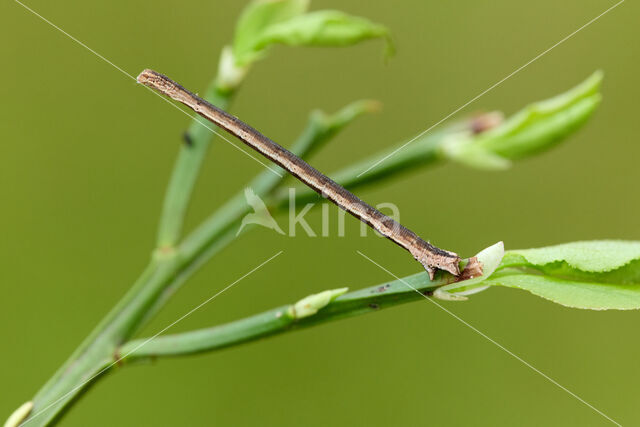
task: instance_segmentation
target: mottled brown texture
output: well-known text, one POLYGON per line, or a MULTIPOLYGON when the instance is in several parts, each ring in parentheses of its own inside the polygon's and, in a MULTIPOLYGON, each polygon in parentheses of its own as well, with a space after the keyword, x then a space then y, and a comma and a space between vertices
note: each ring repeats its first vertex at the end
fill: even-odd
POLYGON ((192 93, 167 77, 152 70, 144 70, 138 77, 138 82, 156 90, 169 97, 184 104, 206 119, 235 136, 252 148, 282 167, 312 189, 344 210, 367 224, 386 237, 407 250, 423 265, 432 279, 436 269, 445 270, 456 276, 460 275, 459 265, 460 259, 456 254, 436 247, 421 238, 413 232, 369 205, 298 157, 248 125, 192 93))
POLYGON ((483 267, 482 262, 478 261, 477 257, 471 257, 460 275, 458 276, 456 281, 461 281, 481 276, 483 273, 483 267))

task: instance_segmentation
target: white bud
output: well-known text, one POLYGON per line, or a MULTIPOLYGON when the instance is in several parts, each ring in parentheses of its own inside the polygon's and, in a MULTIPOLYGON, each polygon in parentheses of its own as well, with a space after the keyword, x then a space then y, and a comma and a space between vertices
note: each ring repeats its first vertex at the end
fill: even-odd
POLYGON ((310 295, 300 300, 290 307, 288 311, 288 314, 295 319, 299 319, 316 314, 320 309, 326 306, 331 302, 348 291, 348 287, 330 290, 315 294, 310 295))
POLYGON ((500 264, 505 252, 503 242, 501 241, 480 251, 476 256, 477 260, 482 266, 483 271, 481 275, 447 285, 442 286, 435 290, 433 296, 438 299, 452 301, 462 301, 467 300, 467 296, 486 290, 488 286, 481 284, 491 276, 500 264))
POLYGON ((231 46, 225 46, 221 53, 218 70, 218 78, 217 85, 224 90, 232 90, 238 87, 244 78, 248 70, 248 66, 238 67, 235 62, 235 58, 231 46))

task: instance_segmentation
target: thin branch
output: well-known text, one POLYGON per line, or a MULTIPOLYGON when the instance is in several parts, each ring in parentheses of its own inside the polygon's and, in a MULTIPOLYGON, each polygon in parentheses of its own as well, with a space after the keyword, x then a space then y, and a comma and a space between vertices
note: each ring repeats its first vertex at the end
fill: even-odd
POLYGON ((122 354, 128 354, 124 362, 131 362, 150 358, 180 356, 216 350, 335 320, 373 312, 401 304, 422 299, 423 295, 430 296, 438 287, 481 274, 482 270, 476 260, 462 260, 465 269, 458 278, 446 273, 438 274, 433 281, 423 272, 398 280, 381 284, 342 295, 322 308, 316 313, 307 317, 296 318, 292 309, 293 305, 286 305, 233 322, 209 328, 171 335, 159 336, 152 340, 142 338, 128 342, 118 352, 122 354))
MULTIPOLYGON (((148 267, 129 292, 95 329, 51 379, 44 385, 33 399, 34 407, 25 422, 34 427, 50 424, 104 372, 104 367, 118 360, 117 347, 139 329, 180 285, 213 253, 217 252, 232 240, 240 220, 248 208, 244 198, 240 195, 227 204, 191 234, 173 251, 157 251, 148 267)), ((480 139, 460 140, 460 135, 442 134, 442 141, 463 142, 455 151, 448 150, 444 157, 474 166, 486 167, 487 153, 514 159, 532 155, 551 146, 578 128, 592 114, 600 99, 598 92, 601 75, 597 73, 579 86, 550 100, 532 104, 493 130, 479 134, 480 139)), ((312 120, 296 145, 302 154, 312 149, 332 135, 332 129, 339 130, 340 116, 348 122, 349 111, 344 111, 342 115, 334 116, 333 127, 331 120, 312 120)), ((423 157, 421 165, 433 165, 448 145, 436 142, 415 153, 423 157)), ((278 177, 270 172, 257 178, 251 185, 256 192, 271 193, 281 181, 266 177, 278 177)), ((293 329, 320 321, 342 303, 326 309, 307 319, 298 319, 289 327, 293 329)), ((356 308, 336 313, 331 319, 360 313, 356 308)), ((403 168, 399 162, 388 174, 376 176, 377 180, 403 168)), ((372 311, 376 308, 358 306, 362 313, 372 311)), ((405 159, 405 166, 417 164, 411 157, 405 159)), ((266 335, 257 334, 247 340, 256 339, 266 335)), ((223 344, 218 335, 217 342, 212 348, 223 344)), ((362 181, 352 181, 350 185, 358 185, 362 181)))
MULTIPOLYGON (((120 302, 107 315, 56 373, 38 392, 33 400, 35 406, 28 419, 29 425, 35 427, 48 425, 60 416, 69 405, 86 391, 95 380, 107 372, 106 368, 118 359, 117 346, 128 338, 152 317, 177 290, 203 263, 233 240, 240 221, 249 208, 243 196, 240 192, 200 227, 193 231, 175 251, 158 251, 147 268, 120 302)), ((329 139, 352 120, 361 114, 371 110, 372 104, 368 102, 357 102, 346 107, 334 115, 326 116, 315 113, 301 134, 291 147, 293 151, 302 155, 307 154, 329 139)), ((284 178, 266 169, 254 179, 250 185, 258 195, 265 195, 276 187, 284 178)))
MULTIPOLYGON (((174 166, 164 199, 158 230, 157 243, 157 248, 172 248, 179 240, 192 192, 199 174, 200 168, 214 134, 205 126, 197 120, 193 120, 187 131, 183 135, 183 140, 178 157, 174 166)), ((235 91, 219 91, 217 85, 217 79, 214 79, 205 93, 205 99, 221 108, 227 109, 235 91)))

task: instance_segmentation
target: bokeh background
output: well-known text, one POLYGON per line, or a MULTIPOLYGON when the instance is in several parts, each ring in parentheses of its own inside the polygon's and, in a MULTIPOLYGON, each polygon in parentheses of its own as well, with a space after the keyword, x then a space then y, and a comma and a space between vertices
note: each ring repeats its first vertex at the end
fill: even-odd
MULTIPOLYGON (((0 296, 0 413, 4 416, 31 397, 128 288, 149 258, 164 190, 187 118, 11 0, 0 3, 1 69, 0 138, 0 296)), ((159 361, 154 365, 123 368, 99 382, 62 422, 66 426, 276 425, 280 426, 495 425, 607 425, 608 421, 432 304, 423 301, 203 356, 159 361)), ((508 248, 535 247, 576 240, 606 238, 639 239, 638 156, 638 6, 629 0, 466 108, 463 113, 496 108, 511 113, 529 102, 560 93, 601 67, 605 72, 602 106, 587 126, 560 147, 500 173, 486 173, 452 165, 420 171, 358 193, 369 202, 395 202, 401 209, 401 221, 438 244, 468 256, 501 239, 508 248), (437 184, 443 180, 458 191, 444 192, 437 184)), ((311 108, 333 111, 354 99, 375 98, 385 103, 382 114, 357 121, 313 159, 314 166, 329 171, 417 134, 610 7, 613 1, 399 1, 315 0, 311 8, 336 8, 384 23, 392 29, 399 53, 386 65, 378 41, 343 49, 274 49, 270 58, 255 65, 232 110, 284 146, 300 132, 311 108)), ((492 289, 464 303, 445 303, 446 307, 623 425, 639 424, 639 312, 597 312, 568 309, 513 289, 492 289)), ((347 238, 282 237, 261 228, 241 237, 202 269, 143 332, 150 336, 281 249, 284 254, 173 328, 175 332, 224 322, 293 301, 313 292, 347 285, 354 289, 386 281, 391 277, 355 253, 359 249, 401 277, 419 271, 419 266, 403 251, 384 239, 358 237, 359 222, 347 219, 347 238)), ((203 89, 215 71, 220 48, 229 41, 243 1, 123 1, 100 2, 31 0, 26 4, 133 75, 150 66, 196 90, 203 89)), ((238 190, 261 168, 218 138, 206 161, 188 218, 191 227, 238 190)), ((320 227, 320 210, 308 216, 313 227, 320 227)))

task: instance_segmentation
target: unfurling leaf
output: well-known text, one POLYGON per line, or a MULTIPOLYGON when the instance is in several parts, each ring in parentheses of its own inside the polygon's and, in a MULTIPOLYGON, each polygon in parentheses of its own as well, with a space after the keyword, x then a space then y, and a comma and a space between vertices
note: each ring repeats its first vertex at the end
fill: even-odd
POLYGON ((330 114, 320 110, 313 110, 310 118, 315 126, 315 130, 317 137, 313 147, 308 151, 302 153, 301 157, 306 156, 310 154, 311 149, 315 150, 320 147, 320 143, 324 142, 334 136, 359 117, 365 114, 378 112, 381 108, 381 102, 373 100, 359 100, 348 104, 339 110, 330 114))
MULTIPOLYGON (((361 100, 350 103, 336 112, 330 114, 320 110, 313 110, 309 118, 309 123, 302 136, 291 148, 292 152, 302 158, 307 158, 318 149, 360 116, 378 111, 381 105, 378 101, 370 100, 361 100)), ((288 189, 286 189, 287 197, 288 199, 288 189)))
POLYGON ((487 288, 487 285, 483 283, 486 279, 490 277, 500 264, 505 252, 503 242, 499 242, 484 249, 475 256, 482 267, 482 276, 475 277, 438 288, 434 293, 434 297, 444 300, 457 300, 455 301, 467 300, 466 295, 470 295, 481 291, 487 288))
POLYGON ((237 25, 232 49, 236 67, 246 67, 262 57, 271 45, 280 44, 291 46, 340 46, 351 45, 371 38, 382 38, 386 40, 389 54, 393 50, 388 29, 383 26, 362 18, 346 14, 339 11, 329 10, 306 13, 309 4, 309 0, 258 0, 251 3, 244 11, 237 25))
POLYGON ((253 0, 244 10, 238 21, 235 32, 233 44, 233 53, 237 65, 242 67, 259 58, 261 52, 254 47, 264 31, 270 26, 305 13, 308 8, 310 0, 253 0))
POLYGON ((549 148, 585 122, 599 104, 601 97, 598 92, 603 76, 603 72, 597 71, 579 85, 564 93, 550 99, 531 104, 507 120, 501 125, 483 134, 477 142, 478 145, 494 153, 510 159, 515 159, 530 155, 549 148))
POLYGON ((256 46, 259 50, 276 43, 292 46, 338 46, 351 45, 367 39, 378 38, 384 38, 387 42, 388 49, 392 49, 389 32, 387 28, 363 18, 349 15, 339 11, 331 10, 324 10, 298 16, 271 26, 265 30, 256 46))
POLYGON ((441 150, 445 157, 469 167, 485 170, 501 170, 508 169, 511 165, 511 161, 508 159, 492 152, 478 145, 465 134, 452 134, 442 143, 441 150))
POLYGON ((290 307, 288 312, 289 316, 295 319, 299 319, 311 316, 317 313, 321 309, 326 306, 332 301, 347 292, 348 288, 342 288, 324 291, 317 294, 310 295, 300 300, 290 307))
POLYGON ((581 126, 593 113, 602 98, 598 92, 602 79, 602 73, 598 71, 574 88, 555 97, 529 105, 499 125, 485 132, 474 135, 468 133, 453 136, 449 144, 444 144, 442 148, 445 157, 473 167, 494 170, 509 167, 510 161, 532 155, 550 148, 581 126))
POLYGON ((569 307, 599 310, 612 309, 640 309, 640 242, 604 240, 571 243, 536 249, 510 251, 505 255, 498 271, 484 283, 490 285, 499 285, 527 290, 534 294, 569 307))

